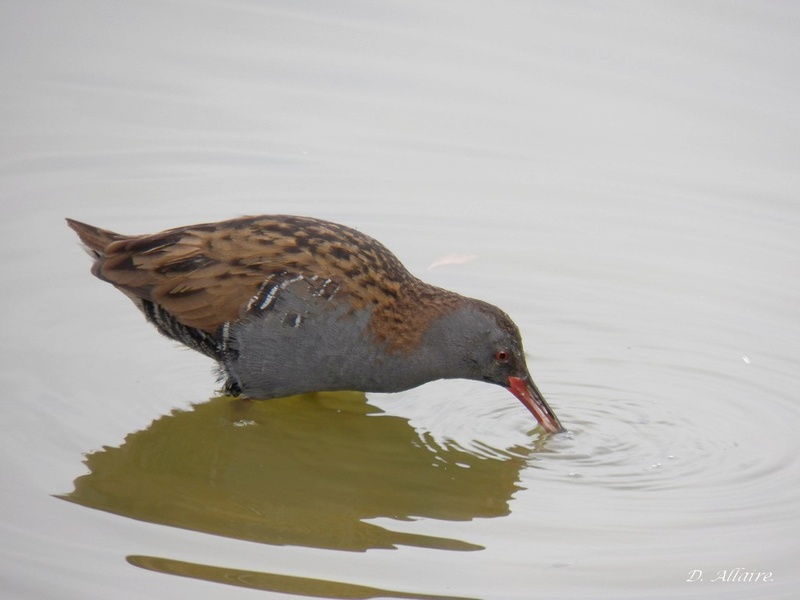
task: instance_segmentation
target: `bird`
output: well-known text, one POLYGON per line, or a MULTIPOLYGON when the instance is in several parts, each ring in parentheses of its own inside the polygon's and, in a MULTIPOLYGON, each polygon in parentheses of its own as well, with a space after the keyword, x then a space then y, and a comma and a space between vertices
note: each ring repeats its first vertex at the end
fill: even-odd
POLYGON ((125 294, 161 334, 215 360, 225 394, 258 400, 315 392, 350 391, 391 393, 411 389, 437 379, 463 379, 487 382, 507 389, 521 401, 548 434, 565 430, 529 374, 519 329, 507 314, 492 304, 426 283, 412 274, 391 251, 375 239, 351 227, 311 217, 287 215, 261 215, 185 226, 145 235, 125 235, 66 218, 93 260, 92 274, 125 294))

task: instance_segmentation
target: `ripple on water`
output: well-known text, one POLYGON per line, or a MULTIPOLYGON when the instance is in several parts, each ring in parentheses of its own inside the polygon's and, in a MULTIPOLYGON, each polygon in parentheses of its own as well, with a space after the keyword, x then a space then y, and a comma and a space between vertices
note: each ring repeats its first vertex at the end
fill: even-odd
POLYGON ((718 505, 744 514, 776 517, 792 512, 793 498, 787 491, 796 483, 798 445, 787 416, 797 412, 791 400, 769 386, 769 378, 754 378, 746 361, 684 355, 667 360, 667 351, 647 351, 648 359, 604 360, 603 370, 636 373, 636 377, 604 377, 625 383, 616 387, 571 383, 549 388, 559 415, 569 432, 551 437, 532 427, 530 415, 501 390, 484 389, 454 382, 433 385, 422 394, 391 404, 394 410, 402 410, 431 446, 455 447, 481 457, 524 456, 532 470, 522 474, 523 486, 531 479, 539 486, 549 483, 587 486, 600 490, 640 493, 658 492, 664 507, 677 511, 714 511, 718 505), (479 390, 487 401, 474 401, 479 390))
POLYGON ((528 462, 536 470, 536 481, 564 481, 611 490, 686 491, 692 496, 700 495, 708 502, 720 501, 729 509, 765 511, 764 497, 772 497, 770 511, 775 515, 791 510, 792 498, 787 492, 796 476, 797 442, 785 415, 793 411, 790 400, 751 378, 726 369, 679 367, 653 363, 638 366, 651 391, 642 390, 643 386, 633 385, 627 389, 585 385, 560 391, 558 396, 572 398, 560 414, 570 430, 547 441, 546 451, 533 454, 528 462))

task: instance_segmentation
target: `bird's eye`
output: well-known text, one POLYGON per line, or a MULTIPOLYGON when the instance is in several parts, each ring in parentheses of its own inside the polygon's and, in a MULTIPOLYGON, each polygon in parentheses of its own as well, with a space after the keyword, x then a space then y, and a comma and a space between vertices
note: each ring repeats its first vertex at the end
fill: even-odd
POLYGON ((503 350, 498 350, 495 355, 495 358, 498 362, 503 363, 507 362, 509 358, 509 354, 507 351, 503 350))

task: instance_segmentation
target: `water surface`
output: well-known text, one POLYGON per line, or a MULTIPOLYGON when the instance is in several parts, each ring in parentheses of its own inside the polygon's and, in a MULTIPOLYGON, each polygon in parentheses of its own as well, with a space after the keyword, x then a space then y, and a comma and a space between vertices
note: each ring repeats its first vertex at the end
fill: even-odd
POLYGON ((2 384, 2 587, 8 598, 289 598, 792 598, 799 584, 800 474, 797 428, 800 321, 799 90, 800 12, 786 3, 522 4, 371 2, 174 2, 158 4, 6 2, 0 10, 0 128, 0 243, 3 251, 2 384), (255 404, 217 397, 212 364, 158 336, 121 294, 93 277, 64 216, 132 234, 259 212, 305 214, 346 223, 380 239, 423 279, 501 305, 521 326, 534 378, 570 432, 546 437, 510 393, 478 382, 437 382, 398 395, 320 394, 255 404), (462 264, 430 266, 455 254, 476 257, 462 264), (770 573, 767 582, 741 581, 747 573, 770 573))

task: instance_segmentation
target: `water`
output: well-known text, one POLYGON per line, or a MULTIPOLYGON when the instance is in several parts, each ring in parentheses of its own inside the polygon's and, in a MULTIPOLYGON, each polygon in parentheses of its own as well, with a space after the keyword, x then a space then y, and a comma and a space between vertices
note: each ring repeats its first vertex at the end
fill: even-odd
POLYGON ((783 3, 582 4, 183 2, 65 4, 5 2, 1 10, 0 182, 4 293, 2 365, 2 596, 10 598, 338 597, 437 598, 791 598, 797 590, 800 479, 797 396, 800 319, 798 60, 800 10, 783 3), (260 212, 315 215, 357 227, 385 242, 414 272, 433 283, 496 303, 511 313, 523 331, 534 377, 570 433, 546 438, 508 392, 475 382, 439 382, 396 395, 323 394, 255 405, 216 398, 210 362, 159 337, 121 294, 92 277, 64 216, 131 233, 260 212), (428 267, 455 253, 477 257, 462 264, 428 267), (767 582, 744 581, 746 573, 771 573, 767 582))

